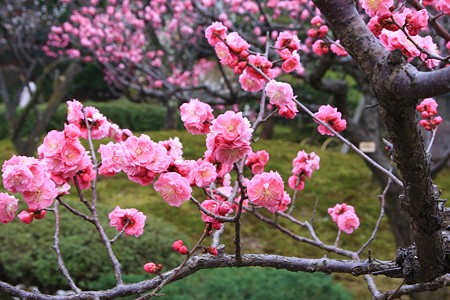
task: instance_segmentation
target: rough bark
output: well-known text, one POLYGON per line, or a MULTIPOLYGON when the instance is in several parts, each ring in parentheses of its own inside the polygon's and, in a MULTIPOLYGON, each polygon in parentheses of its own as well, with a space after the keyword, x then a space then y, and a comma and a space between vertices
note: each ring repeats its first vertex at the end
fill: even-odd
POLYGON ((402 199, 402 207, 407 211, 411 218, 411 226, 412 240, 417 253, 418 263, 413 265, 405 276, 408 283, 429 281, 445 273, 448 268, 445 263, 444 253, 449 244, 443 243, 441 226, 443 219, 443 211, 437 200, 439 195, 431 179, 431 162, 425 153, 423 140, 418 129, 415 113, 415 107, 419 98, 430 97, 449 90, 450 86, 450 73, 449 68, 434 72, 420 72, 411 65, 406 63, 401 54, 395 51, 389 54, 372 34, 364 23, 351 0, 315 0, 316 5, 326 17, 337 36, 347 50, 356 61, 368 79, 375 94, 380 104, 380 112, 389 134, 390 139, 394 145, 394 160, 401 175, 404 187, 404 195, 402 199), (433 89, 423 83, 433 81, 433 89))

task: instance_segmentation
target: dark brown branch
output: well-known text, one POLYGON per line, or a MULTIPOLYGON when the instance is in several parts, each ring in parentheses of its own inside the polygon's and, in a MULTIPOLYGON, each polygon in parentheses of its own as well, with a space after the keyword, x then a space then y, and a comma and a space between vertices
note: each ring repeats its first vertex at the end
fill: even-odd
POLYGON ((174 277, 173 275, 176 269, 165 273, 153 278, 142 282, 131 284, 121 285, 105 291, 86 291, 74 295, 60 296, 54 296, 24 291, 0 280, 0 291, 6 295, 18 297, 22 299, 53 300, 77 300, 98 298, 107 299, 111 299, 127 295, 144 293, 158 287, 162 281, 170 277, 168 283, 182 279, 200 270, 225 267, 267 267, 279 269, 283 269, 295 272, 309 272, 344 273, 351 274, 355 276, 370 274, 374 272, 391 277, 396 277, 401 276, 401 272, 398 272, 395 263, 388 261, 372 261, 370 264, 368 261, 348 260, 339 260, 326 258, 314 259, 308 259, 275 255, 255 254, 243 254, 241 263, 238 265, 233 255, 220 255, 216 257, 209 255, 194 256, 189 259, 184 267, 174 277))

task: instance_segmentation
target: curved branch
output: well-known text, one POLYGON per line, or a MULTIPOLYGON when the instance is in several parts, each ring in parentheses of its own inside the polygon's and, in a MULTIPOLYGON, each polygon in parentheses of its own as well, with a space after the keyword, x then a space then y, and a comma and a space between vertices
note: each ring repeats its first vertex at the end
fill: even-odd
MULTIPOLYGON (((326 258, 314 259, 309 259, 283 256, 259 254, 242 254, 241 261, 238 265, 234 255, 222 255, 215 257, 208 255, 195 256, 188 260, 186 264, 168 283, 182 279, 202 269, 210 269, 222 267, 267 267, 279 269, 283 269, 295 272, 314 272, 337 273, 345 273, 357 276, 374 273, 383 274, 389 277, 398 277, 403 276, 393 261, 377 261, 339 260, 326 258)), ((144 293, 159 286, 162 281, 172 276, 176 269, 175 269, 148 280, 132 284, 121 285, 105 291, 87 291, 67 296, 54 296, 25 291, 15 287, 7 283, 0 281, 0 291, 7 295, 18 297, 22 299, 55 300, 75 300, 99 298, 107 299, 134 294, 144 293)))

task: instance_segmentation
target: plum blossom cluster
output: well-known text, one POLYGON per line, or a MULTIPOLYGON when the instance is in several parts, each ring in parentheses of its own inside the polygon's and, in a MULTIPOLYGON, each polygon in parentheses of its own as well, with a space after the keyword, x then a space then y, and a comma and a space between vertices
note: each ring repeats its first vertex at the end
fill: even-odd
POLYGON ((260 150, 258 151, 249 153, 246 159, 245 164, 247 166, 251 168, 253 174, 259 174, 263 172, 265 166, 268 162, 270 157, 268 152, 264 150, 260 150))
MULTIPOLYGON (((215 22, 205 29, 205 35, 210 45, 214 47, 216 53, 221 63, 233 69, 235 74, 239 74, 239 82, 244 90, 250 92, 257 92, 262 90, 267 82, 275 78, 278 74, 274 67, 272 62, 259 53, 253 54, 249 53, 250 44, 243 39, 237 32, 232 32, 227 35, 227 28, 220 22, 215 22)), ((300 42, 297 36, 290 32, 286 31, 280 33, 275 44, 276 51, 278 52, 283 62, 281 67, 284 72, 288 73, 300 68, 300 57, 297 51, 300 49, 300 42)))
POLYGON ((330 49, 336 56, 347 56, 348 54, 344 48, 340 44, 339 40, 333 42, 329 37, 325 38, 328 32, 328 27, 320 16, 316 15, 310 21, 312 28, 308 30, 308 35, 309 39, 305 42, 308 44, 312 43, 311 47, 313 52, 317 55, 321 56, 326 54, 330 52, 330 49), (315 39, 314 43, 311 42, 315 39))
MULTIPOLYGON (((429 68, 433 68, 439 64, 439 60, 427 57, 429 56, 425 51, 434 55, 438 55, 437 45, 435 44, 430 36, 423 37, 418 34, 420 30, 427 28, 429 16, 426 9, 415 10, 405 7, 399 10, 394 10, 394 0, 364 0, 362 6, 371 18, 367 25, 374 35, 378 37, 387 50, 391 51, 399 48, 408 59, 410 61, 417 57, 424 61, 429 68)), ((436 1, 439 2, 446 2, 444 1, 436 1)))
POLYGON ((142 212, 134 208, 128 209, 122 209, 117 205, 112 212, 108 216, 110 221, 109 225, 116 228, 119 232, 124 231, 125 235, 133 235, 137 237, 141 236, 145 225, 146 217, 142 212))
POLYGON ((123 1, 110 0, 106 1, 87 1, 78 6, 67 6, 69 19, 59 26, 52 26, 47 42, 43 49, 46 54, 51 57, 66 56, 72 58, 80 58, 85 62, 96 60, 105 66, 105 77, 109 82, 121 84, 116 72, 126 72, 132 76, 138 77, 141 85, 159 90, 164 87, 164 82, 176 86, 185 87, 192 84, 197 85, 201 76, 212 66, 204 60, 199 60, 191 70, 186 70, 180 65, 173 61, 169 61, 165 55, 165 49, 161 49, 161 44, 149 42, 148 32, 152 31, 159 39, 164 39, 168 50, 181 40, 188 38, 191 42, 195 43, 200 35, 200 26, 193 27, 195 16, 193 4, 182 0, 160 1, 151 1, 147 3, 127 0, 123 1), (148 68, 159 68, 167 62, 170 74, 161 75, 150 72, 143 72, 141 68, 136 68, 137 65, 144 65, 148 68), (107 65, 116 69, 107 69, 107 65))
POLYGON ((278 172, 270 171, 255 175, 252 179, 248 181, 247 186, 247 192, 249 201, 254 204, 264 207, 271 212, 274 213, 278 211, 284 211, 291 202, 290 196, 284 190, 284 183, 281 177, 278 172))
POLYGON ((293 119, 298 112, 296 104, 293 100, 297 96, 294 96, 293 90, 291 85, 287 83, 275 81, 276 80, 271 80, 266 84, 265 89, 266 95, 268 96, 270 103, 279 109, 279 115, 285 117, 288 119, 293 119))
POLYGON ((300 42, 296 34, 286 31, 284 31, 279 34, 275 43, 275 48, 278 53, 283 61, 281 68, 285 73, 289 73, 296 70, 300 69, 300 57, 297 51, 300 49, 300 42))
MULTIPOLYGON (((318 113, 313 114, 320 120, 327 124, 334 130, 339 133, 345 129, 347 124, 346 120, 341 118, 342 114, 336 110, 338 109, 333 107, 329 105, 323 105, 319 107, 318 113)), ((323 135, 327 135, 334 136, 334 133, 333 133, 323 125, 316 120, 313 120, 319 124, 318 129, 319 133, 323 135)))
MULTIPOLYGON (((228 202, 216 200, 209 199, 202 202, 201 206, 209 212, 216 216, 225 216, 232 212, 233 210, 231 206, 228 202)), ((202 216, 202 220, 206 223, 211 223, 212 228, 218 230, 220 230, 222 226, 222 222, 213 216, 208 215, 202 211, 201 212, 202 216)))
POLYGON ((416 110, 421 113, 421 115, 423 119, 419 122, 422 127, 429 131, 431 131, 436 130, 436 129, 443 120, 441 116, 436 116, 437 112, 437 108, 438 104, 436 102, 433 98, 425 98, 418 106, 417 104, 416 110))
POLYGON ((333 222, 335 222, 340 230, 348 234, 350 234, 359 227, 360 223, 358 216, 357 216, 353 206, 344 203, 340 204, 337 204, 333 207, 328 209, 328 213, 332 218, 333 222))
POLYGON ((182 240, 178 240, 174 242, 173 242, 172 246, 173 250, 177 251, 178 252, 182 255, 186 255, 189 252, 187 248, 182 240))
POLYGON ((293 160, 292 165, 293 163, 292 175, 289 177, 288 182, 289 186, 291 189, 299 191, 304 189, 305 183, 306 178, 310 178, 312 176, 313 172, 319 169, 320 161, 320 157, 313 152, 307 154, 303 149, 297 153, 297 157, 293 160))
POLYGON ((212 125, 206 139, 207 150, 205 153, 205 159, 213 163, 220 163, 225 165, 224 171, 226 169, 230 170, 233 164, 246 155, 251 152, 250 141, 252 136, 253 130, 248 119, 243 117, 241 112, 236 113, 232 111, 226 111, 225 113, 220 115, 212 121, 212 125))
POLYGON ((189 103, 185 103, 180 106, 180 112, 181 118, 187 131, 193 135, 200 134, 208 134, 211 123, 214 118, 212 113, 213 111, 209 105, 205 103, 201 102, 197 99, 191 99, 189 103))
MULTIPOLYGON (((33 219, 34 215, 37 219, 46 215, 39 212, 50 206, 59 193, 55 183, 51 178, 51 173, 46 163, 38 159, 32 157, 18 156, 13 156, 12 158, 4 162, 2 168, 3 186, 9 191, 13 193, 21 193, 28 206, 28 211, 21 214, 19 219, 24 220, 25 223, 30 223, 33 219), (26 219, 25 215, 29 216, 26 219)), ((14 204, 14 199, 2 195, 3 208, 1 215, 3 215, 2 219, 12 221, 11 214, 14 208, 17 210, 17 204, 14 204)))

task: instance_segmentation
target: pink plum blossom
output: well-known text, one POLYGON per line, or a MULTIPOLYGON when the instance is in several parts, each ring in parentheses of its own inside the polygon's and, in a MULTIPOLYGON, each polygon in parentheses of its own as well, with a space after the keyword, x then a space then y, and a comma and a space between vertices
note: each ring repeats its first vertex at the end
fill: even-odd
POLYGON ((211 123, 214 118, 211 107, 208 104, 200 102, 198 99, 191 99, 189 103, 185 103, 180 106, 180 110, 181 118, 187 131, 193 134, 203 134, 208 133, 211 123))
POLYGON ((198 167, 196 168, 195 177, 195 184, 199 187, 205 187, 209 186, 212 182, 214 182, 217 176, 216 167, 211 163, 207 161, 203 160, 199 162, 198 163, 198 167))
POLYGON ((278 172, 269 171, 269 173, 265 172, 260 174, 255 175, 247 184, 247 188, 248 198, 254 204, 262 206, 273 212, 277 211, 282 204, 283 199, 285 198, 284 191, 284 184, 282 179, 278 172))
POLYGON ((112 212, 108 216, 110 221, 109 225, 116 228, 120 233, 124 228, 125 235, 133 235, 138 238, 142 233, 145 225, 146 217, 142 212, 134 208, 128 209, 122 209, 117 205, 112 212))
POLYGON ((392 13, 391 12, 389 8, 393 6, 394 2, 393 0, 363 0, 362 3, 362 8, 364 8, 367 14, 371 17, 377 16, 381 16, 392 13))
MULTIPOLYGON (((323 105, 319 107, 319 111, 316 113, 314 115, 321 120, 326 123, 338 133, 345 130, 347 122, 343 119, 341 119, 342 114, 336 110, 338 109, 333 107, 329 105, 323 105)), ((323 125, 319 124, 318 129, 319 133, 323 135, 327 135, 334 136, 334 134, 323 125)), ((318 122, 315 120, 316 124, 318 122)))
POLYGON ((267 163, 269 159, 269 153, 264 150, 260 150, 256 152, 252 152, 248 154, 245 164, 251 168, 253 174, 259 174, 263 172, 264 168, 267 163))
MULTIPOLYGON (((202 202, 201 206, 213 214, 219 216, 225 216, 230 212, 232 211, 231 205, 229 203, 212 200, 206 200, 202 202)), ((213 217, 209 216, 203 212, 201 211, 202 216, 202 220, 206 223, 211 223, 213 229, 220 230, 222 225, 221 226, 221 222, 213 217)))
POLYGON ((241 112, 236 113, 232 111, 226 111, 225 113, 218 116, 214 121, 206 140, 207 150, 205 157, 211 158, 211 162, 219 162, 227 165, 231 165, 238 160, 251 151, 250 142, 253 130, 248 119, 243 117, 241 112))
POLYGON ((328 208, 328 212, 332 219, 338 226, 338 228, 348 234, 351 234, 354 230, 358 228, 360 224, 359 219, 356 214, 353 206, 348 205, 345 203, 340 204, 336 204, 333 208, 328 208))
POLYGON ((10 222, 14 219, 16 211, 17 211, 18 207, 18 200, 13 196, 9 195, 6 193, 0 193, 0 223, 1 223, 5 224, 10 222))
POLYGON ((258 92, 262 90, 266 81, 265 80, 258 77, 252 76, 248 73, 246 68, 246 70, 239 76, 239 83, 240 83, 243 90, 250 92, 258 92))
POLYGON ((226 37, 227 28, 220 22, 214 22, 209 26, 207 27, 205 31, 205 35, 207 39, 209 44, 212 46, 214 46, 222 40, 224 40, 226 37))
POLYGON ((183 202, 189 200, 190 196, 191 198, 192 189, 188 180, 183 177, 179 174, 174 172, 162 173, 154 184, 154 189, 161 194, 163 198, 169 205, 179 207, 183 202))

